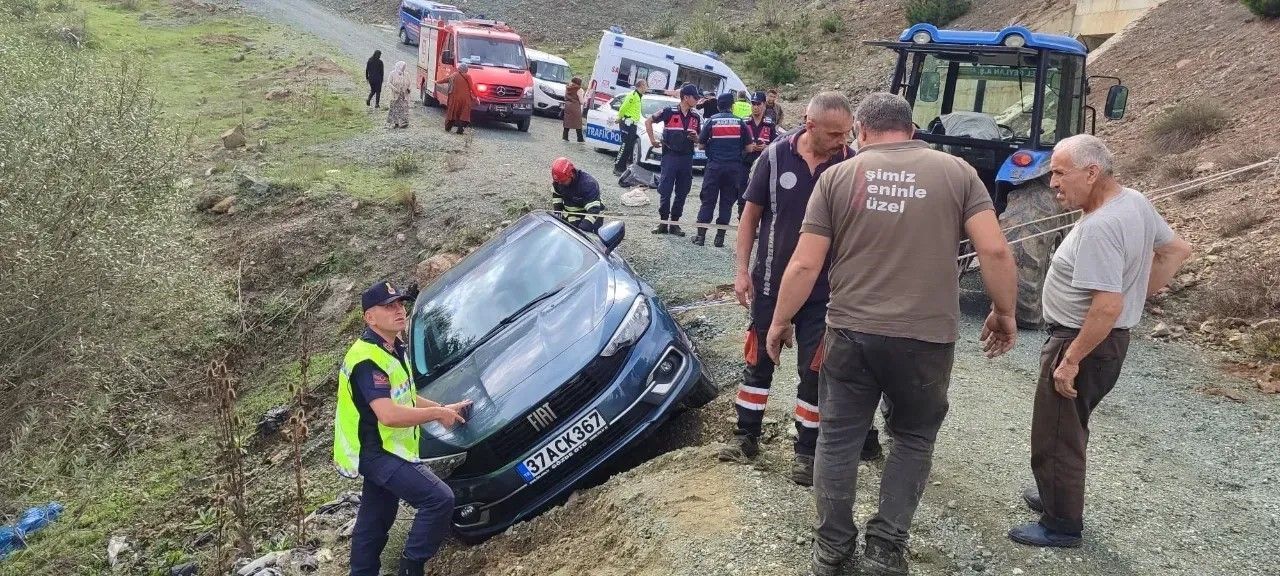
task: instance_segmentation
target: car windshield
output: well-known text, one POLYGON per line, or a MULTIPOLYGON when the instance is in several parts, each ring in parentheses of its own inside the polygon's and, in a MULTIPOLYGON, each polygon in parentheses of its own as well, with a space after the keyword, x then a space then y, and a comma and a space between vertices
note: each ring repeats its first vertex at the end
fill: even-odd
POLYGON ((537 61, 535 76, 539 79, 546 81, 567 84, 570 78, 570 72, 567 66, 544 61, 537 61))
POLYGON ((447 282, 439 282, 423 295, 422 300, 414 315, 411 332, 414 372, 435 379, 459 361, 506 320, 540 298, 564 286, 588 270, 600 256, 568 231, 553 223, 544 222, 505 242, 491 242, 451 270, 447 282))
POLYGON ((495 66, 516 69, 526 69, 526 61, 523 47, 521 42, 477 36, 468 36, 464 35, 459 37, 459 49, 461 56, 461 60, 474 65, 495 66))
POLYGON ((448 21, 455 21, 464 19, 464 15, 461 11, 443 10, 432 11, 433 16, 439 20, 448 21))

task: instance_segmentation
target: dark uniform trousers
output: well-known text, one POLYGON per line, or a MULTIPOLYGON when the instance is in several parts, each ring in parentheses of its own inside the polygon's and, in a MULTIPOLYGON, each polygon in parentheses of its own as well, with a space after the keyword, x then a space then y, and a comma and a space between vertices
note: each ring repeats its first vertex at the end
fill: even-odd
POLYGON ((388 539, 389 532, 396 518, 400 500, 404 501, 417 511, 405 543, 403 557, 411 561, 426 561, 435 555, 450 530, 454 505, 453 491, 424 464, 413 464, 394 456, 366 451, 361 456, 359 471, 363 478, 363 489, 352 537, 350 576, 379 576, 380 557, 388 539))
MULTIPOLYGON (((825 328, 826 300, 806 302, 793 318, 797 351, 797 371, 799 376, 795 424, 798 435, 793 447, 797 454, 813 457, 817 440, 819 419, 818 406, 818 372, 815 365, 821 363, 821 358, 814 359, 819 354, 825 328)), ((765 345, 776 302, 774 296, 764 296, 757 293, 751 303, 751 325, 748 332, 745 350, 747 363, 744 373, 744 383, 738 394, 735 404, 737 419, 737 434, 760 437, 765 406, 776 366, 767 354, 765 345)))
POLYGON ((623 124, 620 128, 622 143, 615 161, 614 172, 623 172, 631 163, 635 162, 636 148, 636 144, 638 140, 638 128, 635 124, 629 125, 623 124))
POLYGON ((697 219, 697 223, 710 223, 715 212, 717 224, 725 225, 730 222, 732 215, 731 211, 740 194, 740 162, 709 162, 704 172, 700 196, 701 203, 697 219))
POLYGON ((661 167, 658 190, 659 196, 659 214, 662 219, 677 221, 681 218, 686 199, 691 189, 693 160, 692 155, 677 153, 664 153, 661 159, 661 167))
POLYGON ((1041 369, 1033 407, 1031 442, 1031 465, 1044 509, 1040 523, 1053 531, 1076 534, 1083 530, 1083 521, 1087 442, 1089 435, 1088 422, 1091 412, 1112 389, 1118 380, 1130 340, 1129 330, 1115 329, 1087 356, 1081 360, 1075 383, 1077 397, 1073 399, 1060 396, 1055 389, 1053 374, 1066 350, 1078 335, 1078 330, 1062 327, 1051 327, 1041 355, 1041 369))

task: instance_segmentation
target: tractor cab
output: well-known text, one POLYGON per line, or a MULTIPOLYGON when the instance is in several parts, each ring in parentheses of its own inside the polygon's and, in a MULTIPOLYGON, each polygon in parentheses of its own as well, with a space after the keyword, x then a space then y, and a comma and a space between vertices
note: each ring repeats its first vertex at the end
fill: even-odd
MULTIPOLYGON (((1008 190, 1047 173, 1049 153, 1056 142, 1085 131, 1087 118, 1090 132, 1096 123, 1096 112, 1084 102, 1089 90, 1085 74, 1086 46, 1069 37, 1034 33, 1018 25, 995 32, 942 30, 924 23, 905 30, 897 42, 871 42, 898 52, 891 90, 911 102, 918 138, 971 163, 986 182, 1002 212, 1008 190)), ((1123 118, 1127 89, 1115 79, 1108 95, 1105 117, 1113 119, 1123 118)))
MULTIPOLYGON (((1018 259, 1019 277, 1018 323, 1025 327, 1042 326, 1040 294, 1052 254, 1074 218, 1063 213, 1047 183, 1051 150, 1058 141, 1096 127, 1096 111, 1086 103, 1091 81, 1101 79, 1110 82, 1104 113, 1107 119, 1120 119, 1124 115, 1128 92, 1117 77, 1086 77, 1086 47, 1071 37, 1035 33, 1016 25, 997 31, 940 30, 931 24, 918 24, 904 31, 896 41, 869 43, 894 50, 898 56, 892 76, 891 91, 904 97, 912 106, 917 138, 972 165, 986 185, 1018 259)), ((972 258, 961 262, 961 273, 978 265, 972 258)))

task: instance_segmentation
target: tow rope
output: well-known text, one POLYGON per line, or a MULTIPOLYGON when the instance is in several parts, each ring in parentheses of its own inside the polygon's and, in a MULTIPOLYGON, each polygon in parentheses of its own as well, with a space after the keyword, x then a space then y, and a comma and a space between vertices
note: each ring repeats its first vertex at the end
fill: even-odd
MULTIPOLYGON (((1248 165, 1201 177, 1156 189, 1147 194, 1151 203, 1160 202, 1181 194, 1249 172, 1274 163, 1274 176, 1280 176, 1280 155, 1248 165)), ((536 211, 554 214, 604 218, 605 219, 647 224, 686 226, 719 230, 738 230, 738 225, 704 224, 674 221, 658 218, 608 212, 591 214, 543 209, 536 211)), ((739 304, 735 297, 711 299, 672 307, 668 309, 673 313, 680 313, 703 308, 739 304)), ((1081 213, 1081 209, 1042 218, 1001 229, 1007 237, 1009 232, 1039 223, 1056 219, 1072 218, 1081 213)), ((1067 224, 1043 231, 1007 240, 1011 245, 1072 228, 1076 223, 1073 221, 1067 224)), ((958 263, 977 256, 976 252, 968 252, 956 258, 958 263)), ((963 246, 970 241, 964 240, 958 245, 963 246)))

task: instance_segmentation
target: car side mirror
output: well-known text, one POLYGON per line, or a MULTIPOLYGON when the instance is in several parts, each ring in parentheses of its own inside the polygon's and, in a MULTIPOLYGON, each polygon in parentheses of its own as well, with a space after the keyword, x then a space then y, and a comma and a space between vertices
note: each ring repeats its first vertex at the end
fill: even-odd
POLYGON ((1115 85, 1108 90, 1104 111, 1105 117, 1111 120, 1119 120, 1124 117, 1127 105, 1127 101, 1129 90, 1127 86, 1121 85, 1115 85))
POLYGON ((441 55, 441 63, 447 65, 454 65, 454 59, 452 51, 448 50, 444 50, 441 55))
POLYGON ((606 252, 610 253, 620 245, 625 236, 625 225, 623 222, 614 220, 603 224, 598 230, 597 234, 606 248, 606 252))
POLYGON ((929 71, 921 74, 920 84, 917 95, 917 100, 924 102, 936 102, 940 95, 940 77, 937 71, 929 71))
POLYGON ((537 62, 530 61, 528 68, 531 73, 536 74, 537 72, 537 62))

